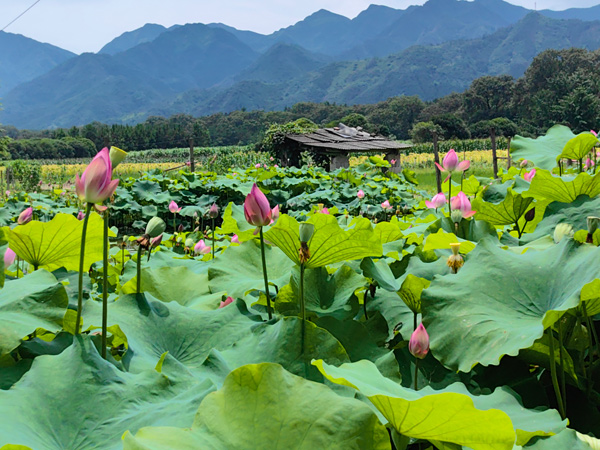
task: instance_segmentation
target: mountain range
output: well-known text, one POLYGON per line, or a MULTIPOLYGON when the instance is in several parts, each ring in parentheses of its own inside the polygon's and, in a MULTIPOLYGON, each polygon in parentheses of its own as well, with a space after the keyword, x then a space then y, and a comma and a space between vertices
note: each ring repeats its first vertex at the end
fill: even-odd
POLYGON ((532 11, 500 0, 430 0, 422 6, 412 6, 402 10, 373 5, 352 19, 322 9, 291 26, 267 35, 236 29, 220 23, 183 25, 167 28, 153 23, 119 36, 95 54, 87 53, 78 56, 64 50, 17 35, 0 32, 0 92, 4 109, 0 114, 0 122, 23 128, 65 127, 99 121, 110 123, 135 123, 153 115, 184 113, 202 115, 239 109, 280 109, 301 101, 349 103, 373 103, 396 95, 418 95, 427 100, 465 89, 473 79, 488 74, 508 74, 519 78, 538 53, 549 48, 581 47, 595 49, 600 47, 600 6, 562 11, 532 11))

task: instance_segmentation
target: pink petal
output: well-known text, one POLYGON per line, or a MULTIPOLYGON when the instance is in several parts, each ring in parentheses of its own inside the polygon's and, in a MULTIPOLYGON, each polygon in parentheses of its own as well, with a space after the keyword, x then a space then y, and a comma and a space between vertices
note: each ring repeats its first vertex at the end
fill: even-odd
POLYGON ((469 169, 470 165, 470 161, 468 160, 466 160, 459 163, 457 168, 459 171, 463 171, 463 172, 469 169))
POLYGON ((444 172, 446 170, 441 166, 436 161, 435 164, 440 171, 440 172, 444 172))

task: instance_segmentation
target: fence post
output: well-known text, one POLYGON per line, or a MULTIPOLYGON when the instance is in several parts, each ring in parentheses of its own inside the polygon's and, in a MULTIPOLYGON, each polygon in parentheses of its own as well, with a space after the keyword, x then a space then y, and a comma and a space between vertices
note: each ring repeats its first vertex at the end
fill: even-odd
POLYGON ((191 172, 193 173, 195 172, 195 168, 194 149, 194 142, 193 138, 190 138, 189 141, 190 148, 189 152, 190 168, 191 172))
POLYGON ((493 172, 494 178, 498 178, 498 166, 497 149, 496 136, 495 129, 491 127, 490 131, 491 143, 492 148, 493 166, 493 172))
MULTIPOLYGON (((438 145, 438 136, 437 132, 433 131, 432 133, 433 137, 433 139, 434 161, 438 164, 440 163, 438 145)), ((439 169, 436 164, 435 168, 436 176, 436 181, 437 185, 438 193, 442 192, 441 183, 441 173, 439 169)))
POLYGON ((510 149, 512 137, 510 135, 507 139, 507 170, 511 168, 512 162, 511 160, 510 149))

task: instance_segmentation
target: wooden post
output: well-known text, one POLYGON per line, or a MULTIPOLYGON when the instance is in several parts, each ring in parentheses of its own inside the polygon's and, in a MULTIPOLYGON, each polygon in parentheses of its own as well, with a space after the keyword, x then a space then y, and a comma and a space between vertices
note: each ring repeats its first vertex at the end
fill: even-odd
POLYGON ((498 166, 497 149, 496 136, 495 129, 491 127, 490 131, 491 143, 492 148, 493 166, 493 172, 494 178, 498 178, 498 166))
POLYGON ((398 151, 386 153, 385 158, 389 163, 390 161, 391 166, 390 170, 395 173, 400 173, 401 171, 401 155, 399 150, 396 150, 398 151), (391 162, 394 161, 394 163, 391 162))
POLYGON ((189 152, 190 170, 193 174, 195 172, 195 168, 194 149, 194 141, 192 137, 190 137, 189 142, 190 148, 189 152))
MULTIPOLYGON (((438 165, 440 162, 438 144, 438 136, 437 132, 433 131, 432 133, 433 137, 434 160, 438 165)), ((442 192, 441 173, 436 164, 435 168, 436 176, 436 180, 438 193, 442 192)))
POLYGON ((507 139, 507 170, 511 168, 512 162, 511 160, 510 149, 512 137, 509 136, 507 139))

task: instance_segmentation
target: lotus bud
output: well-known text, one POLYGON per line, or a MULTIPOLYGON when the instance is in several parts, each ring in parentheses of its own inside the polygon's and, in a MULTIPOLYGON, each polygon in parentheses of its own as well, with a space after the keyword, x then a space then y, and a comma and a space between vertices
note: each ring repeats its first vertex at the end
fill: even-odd
POLYGON ((234 300, 231 296, 227 297, 225 301, 221 301, 220 304, 219 309, 223 308, 234 302, 234 300))
POLYGON ((555 244, 557 244, 563 240, 563 238, 571 238, 574 234, 573 228, 570 224, 562 223, 556 226, 553 237, 555 244))
POLYGON ((85 202, 94 204, 101 203, 113 195, 119 183, 118 179, 112 180, 112 163, 110 159, 108 147, 98 153, 87 167, 80 178, 77 174, 75 184, 76 192, 80 200, 85 202))
POLYGON ((156 237, 151 239, 150 243, 152 248, 159 246, 162 240, 163 236, 163 234, 160 234, 160 235, 156 237))
POLYGON ((526 172, 523 176, 523 179, 528 182, 531 182, 534 177, 536 173, 536 169, 532 169, 530 172, 526 172))
POLYGON ((528 222, 533 221, 535 217, 535 207, 525 213, 525 220, 528 222))
POLYGON ((4 265, 5 269, 13 264, 15 259, 16 259, 16 255, 14 251, 12 249, 8 248, 7 249, 4 255, 4 265))
POLYGON ((359 199, 363 199, 365 196, 365 194, 363 190, 362 189, 358 191, 357 196, 359 199))
POLYGON ((193 239, 189 238, 188 237, 185 241, 185 247, 189 248, 193 248, 195 244, 193 239))
POLYGON ((184 227, 183 224, 179 224, 178 228, 178 232, 181 233, 184 231, 184 227))
POLYGON ((154 238, 158 236, 163 233, 166 229, 166 224, 160 217, 154 216, 156 217, 151 218, 146 227, 145 234, 150 238, 154 238))
POLYGON ((82 220, 84 219, 85 215, 85 213, 84 212, 80 210, 77 215, 77 219, 81 221, 82 220))
POLYGON ((128 153, 116 147, 112 146, 110 149, 109 155, 110 161, 111 161, 113 170, 124 160, 128 153))
POLYGON ((211 252, 211 246, 207 246, 204 241, 205 240, 200 240, 194 247, 194 252, 197 254, 207 254, 211 252))
POLYGON ((392 205, 391 207, 389 200, 385 200, 382 204, 381 202, 381 207, 385 210, 387 210, 392 209, 392 205))
POLYGON ((586 241, 588 243, 593 243, 593 236, 600 224, 600 217, 595 217, 589 216, 591 217, 587 217, 587 221, 588 235, 586 241))
POLYGON ((270 224, 272 219, 272 211, 268 200, 255 183, 246 198, 244 204, 244 212, 247 222, 251 225, 258 227, 266 226, 270 224))
POLYGON ((24 225, 28 223, 32 220, 33 216, 33 209, 34 208, 30 207, 20 213, 17 220, 18 225, 24 225))
POLYGON ((209 209, 209 217, 212 219, 214 219, 218 217, 219 213, 219 209, 215 202, 209 209))
POLYGON ((451 268, 454 274, 456 274, 460 268, 464 265, 464 261, 463 257, 459 253, 461 243, 451 243, 450 246, 452 251, 452 255, 450 255, 447 261, 447 265, 451 268))
POLYGON ((233 236, 231 240, 232 243, 240 244, 240 242, 237 234, 233 235, 233 236))
POLYGON ((305 222, 299 224, 299 233, 300 241, 305 243, 309 242, 314 232, 314 224, 305 222))
POLYGON ((182 208, 178 206, 178 205, 175 201, 171 201, 169 205, 169 211, 174 214, 180 211, 181 211, 182 208))
POLYGON ((522 162, 521 160, 520 167, 523 168, 527 167, 528 163, 528 160, 524 159, 522 162))
POLYGON ((424 359, 429 351, 429 337, 427 332, 422 322, 412 334, 410 338, 408 348, 410 353, 416 358, 420 359, 424 359))

